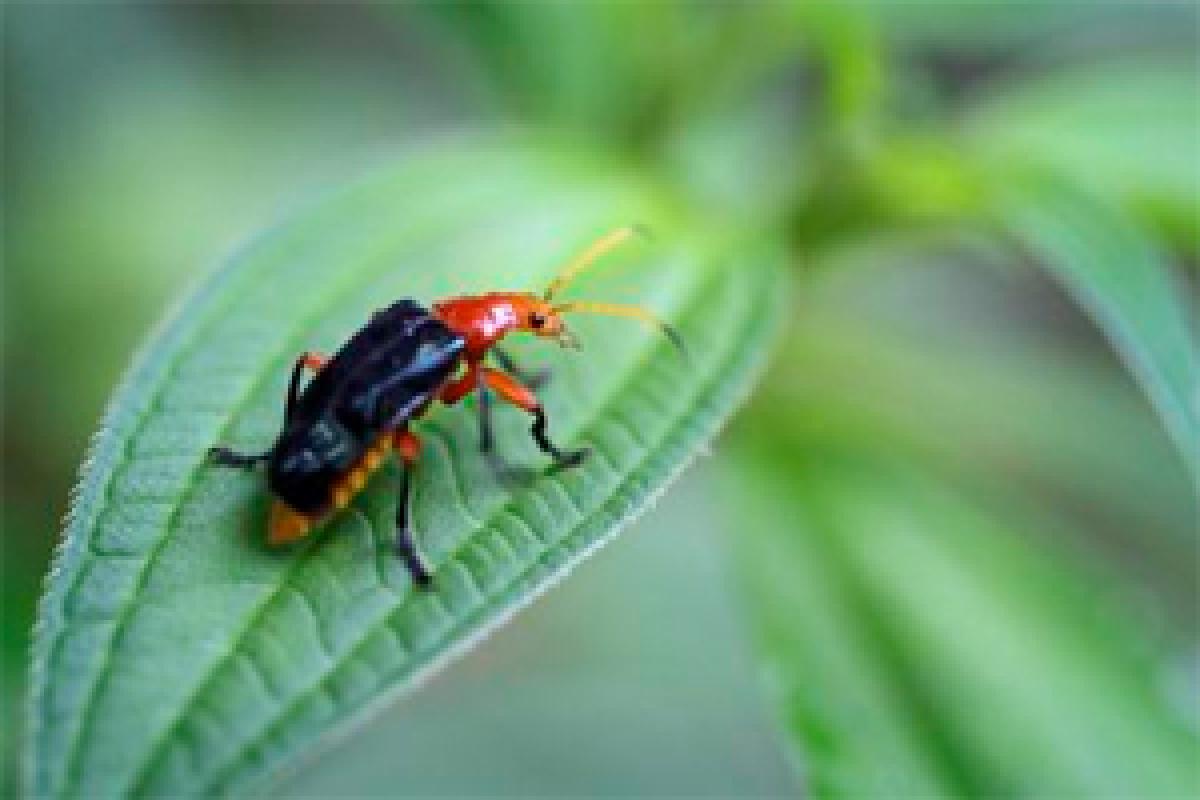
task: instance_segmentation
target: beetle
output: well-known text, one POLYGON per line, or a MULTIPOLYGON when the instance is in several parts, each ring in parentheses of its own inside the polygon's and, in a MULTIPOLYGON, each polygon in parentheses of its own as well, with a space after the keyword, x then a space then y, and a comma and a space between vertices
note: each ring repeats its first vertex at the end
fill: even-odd
POLYGON ((416 546, 409 517, 412 472, 422 445, 410 426, 436 401, 452 406, 472 392, 479 392, 479 447, 498 476, 506 482, 525 480, 536 473, 510 466, 495 451, 491 417, 491 392, 534 417, 530 432, 537 446, 553 460, 552 469, 572 468, 585 461, 587 449, 562 450, 549 438, 547 415, 535 392, 547 374, 525 374, 498 345, 507 335, 521 331, 578 350, 579 343, 562 318, 569 312, 633 318, 663 331, 682 352, 684 343, 675 329, 649 311, 636 306, 580 301, 554 302, 554 297, 595 260, 643 231, 636 225, 613 230, 592 243, 561 270, 542 294, 508 291, 449 298, 427 309, 412 299, 402 299, 377 312, 330 358, 308 351, 295 360, 288 386, 282 428, 271 448, 253 455, 218 446, 209 449, 209 459, 217 465, 248 470, 265 464, 267 485, 274 498, 268 523, 267 542, 278 546, 301 539, 349 504, 391 452, 403 462, 399 480, 394 547, 418 586, 427 586, 433 578, 416 546), (306 368, 315 374, 305 386, 300 385, 306 368), (490 355, 500 368, 484 363, 490 355))

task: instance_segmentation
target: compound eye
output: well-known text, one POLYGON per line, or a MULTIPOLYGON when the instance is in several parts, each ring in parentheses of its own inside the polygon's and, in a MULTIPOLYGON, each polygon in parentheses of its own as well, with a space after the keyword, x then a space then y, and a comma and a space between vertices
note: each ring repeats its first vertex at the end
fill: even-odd
POLYGON ((531 314, 529 321, 531 327, 536 330, 542 329, 547 324, 547 318, 543 315, 535 312, 531 314))

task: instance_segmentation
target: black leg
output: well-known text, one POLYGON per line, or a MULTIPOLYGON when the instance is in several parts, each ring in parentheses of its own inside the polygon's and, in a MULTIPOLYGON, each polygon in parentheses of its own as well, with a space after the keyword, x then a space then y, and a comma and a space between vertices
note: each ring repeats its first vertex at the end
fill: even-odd
POLYGON ((554 445, 547 435, 547 419, 544 409, 538 407, 535 412, 535 419, 531 432, 539 448, 552 457, 555 463, 555 469, 564 469, 578 466, 588 457, 589 451, 585 448, 575 450, 565 451, 554 445))
POLYGON ((514 377, 522 384, 535 391, 545 386, 551 378, 552 371, 547 368, 531 372, 525 370, 518 365, 509 353, 499 348, 493 348, 492 352, 503 369, 514 377))
POLYGON ((304 367, 307 366, 315 372, 320 370, 327 361, 325 357, 313 351, 309 351, 301 354, 296 360, 290 378, 285 409, 285 422, 290 421, 293 415, 301 393, 300 388, 300 382, 304 367))
POLYGON ((305 358, 302 354, 296 361, 290 378, 285 408, 285 423, 292 419, 299 396, 300 382, 305 358))
MULTIPOLYGON (((243 454, 224 447, 212 447, 208 452, 208 458, 212 463, 222 466, 244 469, 250 469, 269 458, 269 452, 258 454, 243 454)), ((292 419, 300 393, 300 382, 304 365, 309 355, 306 353, 297 358, 290 377, 285 406, 285 424, 292 419)))
POLYGON ((481 370, 477 386, 477 401, 479 412, 479 425, 480 449, 493 473, 501 483, 509 485, 522 485, 530 483, 537 475, 536 470, 513 465, 504 460, 496 451, 494 437, 492 415, 492 396, 484 381, 481 370))
POLYGON ((494 436, 492 418, 492 399, 490 393, 480 380, 477 392, 477 399, 479 410, 479 426, 480 448, 485 455, 494 454, 494 436))
POLYGON ((416 548, 409 518, 409 505, 411 485, 411 465, 405 465, 402 470, 398 492, 396 516, 396 535, 394 545, 397 555, 402 559, 410 573, 415 584, 422 589, 428 587, 432 581, 432 576, 416 548))
POLYGON ((245 454, 223 447, 213 447, 208 450, 208 459, 216 465, 247 470, 254 468, 258 463, 265 462, 269 457, 269 452, 258 454, 245 454))

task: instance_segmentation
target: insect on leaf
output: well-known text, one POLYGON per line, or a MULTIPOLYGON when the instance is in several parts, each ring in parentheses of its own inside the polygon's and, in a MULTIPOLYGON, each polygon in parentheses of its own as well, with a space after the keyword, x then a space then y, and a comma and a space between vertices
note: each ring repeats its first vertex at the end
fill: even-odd
MULTIPOLYGON (((521 142, 463 143, 413 157, 301 211, 240 253, 189 297, 155 336, 119 389, 86 465, 43 605, 36 638, 27 786, 35 796, 202 795, 247 791, 470 647, 618 531, 712 438, 763 362, 781 293, 775 250, 734 248, 683 215, 637 179, 609 167, 521 142), (581 468, 545 476, 523 488, 500 487, 480 458, 473 407, 435 408, 414 427, 424 441, 412 507, 418 543, 436 573, 432 590, 418 591, 391 550, 397 466, 382 469, 355 502, 319 533, 288 551, 263 545, 268 499, 261 476, 211 467, 204 454, 215 443, 251 451, 269 446, 279 427, 290 362, 304 349, 332 352, 373 310, 406 295, 427 303, 448 295, 496 289, 542 289, 560 264, 603 231, 634 220, 655 230, 654 241, 629 246, 563 294, 569 298, 637 302, 660 313, 680 330, 691 356, 685 361, 661 338, 625 320, 583 316, 571 324, 585 348, 580 354, 537 343, 515 350, 525 364, 557 370, 543 397, 555 441, 594 450, 581 468)), ((497 443, 509 460, 546 464, 529 440, 529 418, 515 409, 502 409, 497 443)))

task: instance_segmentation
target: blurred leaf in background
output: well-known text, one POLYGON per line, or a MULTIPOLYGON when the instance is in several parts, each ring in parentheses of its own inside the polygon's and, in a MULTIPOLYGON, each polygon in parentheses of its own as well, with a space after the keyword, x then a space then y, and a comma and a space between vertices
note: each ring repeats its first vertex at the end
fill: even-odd
POLYGON ((1187 687, 1194 664, 1197 584, 1191 479, 1170 441, 1105 354, 1067 359, 1046 350, 1046 328, 1064 309, 1023 309, 1021 329, 1001 309, 1024 295, 1030 274, 998 272, 1003 254, 976 237, 925 238, 881 242, 841 254, 825 279, 813 282, 797 316, 795 343, 780 359, 776 377, 741 423, 743 449, 729 474, 733 504, 747 522, 737 540, 742 577, 786 725, 794 732, 809 784, 821 795, 991 796, 1046 791, 1063 796, 1187 796, 1196 785, 1195 698, 1187 687), (963 273, 973 266, 988 266, 985 283, 963 273))
MULTIPOLYGON (((503 3, 166 6, 5 5, 4 697, 12 721, 37 585, 88 433, 135 342, 184 281, 312 191, 369 169, 419 137, 501 126, 545 131, 624 163, 745 236, 787 240, 795 266, 793 327, 760 393, 688 495, 688 514, 667 509, 506 635, 380 722, 379 732, 418 742, 424 729, 485 755, 462 777, 451 761, 413 765, 355 737, 279 788, 369 794, 440 793, 776 794, 790 790, 762 715, 672 693, 690 674, 721 697, 743 697, 752 675, 742 627, 755 632, 781 733, 810 793, 826 797, 911 794, 1193 795, 1200 711, 1195 269, 1200 243, 1198 9, 1184 2, 971 1, 871 3, 503 3), (723 535, 738 569, 725 569, 712 549, 706 580, 735 573, 744 615, 679 639, 670 657, 648 645, 656 633, 634 628, 640 596, 678 605, 698 591, 677 548, 642 541, 686 542, 698 514, 723 535), (603 747, 612 730, 590 713, 573 729, 553 709, 627 707, 610 698, 642 687, 657 724, 624 724, 631 751, 603 747), (642 678, 596 676, 586 659, 546 655, 562 630, 580 631, 564 653, 603 647, 642 678), (732 740, 687 732, 724 724, 746 731, 744 758, 720 759, 732 740), (548 738, 520 739, 495 720, 549 720, 548 738), (514 662, 544 671, 536 689, 509 671, 514 662), (732 652, 726 671, 702 672, 713 649, 732 652), (618 569, 622 555, 644 547, 640 569, 618 569), (629 752, 664 754, 652 768, 629 752)), ((679 608, 645 625, 688 626, 679 608)), ((2 723, 9 767, 17 740, 2 723)))
POLYGON ((1195 739, 1184 714, 1163 696, 1161 652, 1153 655, 1139 627, 1100 587, 1109 581, 1100 574, 1081 576, 1031 531, 1013 530, 997 521, 1014 517, 1011 502, 996 516, 963 503, 955 490, 842 454, 812 450, 814 470, 801 472, 786 450, 789 481, 768 455, 739 475, 754 500, 743 507, 753 522, 744 533, 746 584, 762 616, 762 640, 783 705, 783 717, 805 749, 802 758, 811 788, 821 796, 997 796, 1008 795, 1185 797, 1193 794, 1198 782, 1195 739))

